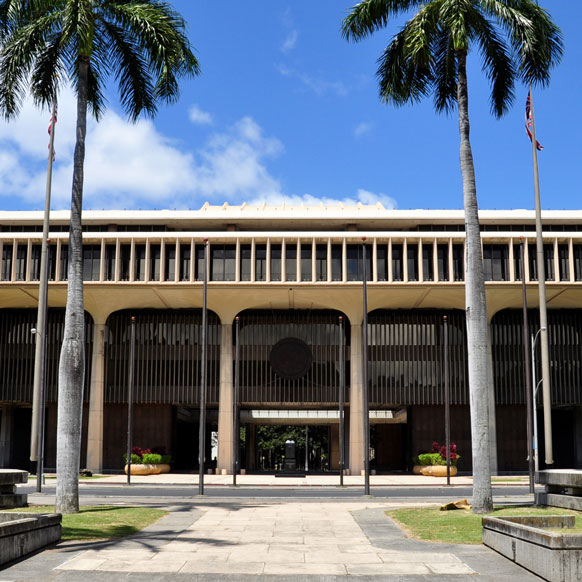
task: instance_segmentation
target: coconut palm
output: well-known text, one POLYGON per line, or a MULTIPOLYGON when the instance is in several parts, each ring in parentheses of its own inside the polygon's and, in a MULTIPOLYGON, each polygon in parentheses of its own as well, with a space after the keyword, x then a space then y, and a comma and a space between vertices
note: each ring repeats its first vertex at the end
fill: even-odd
POLYGON ((180 77, 198 75, 199 67, 186 35, 184 19, 167 3, 151 0, 32 0, 20 2, 6 0, 0 4, 0 14, 6 14, 0 57, 0 109, 7 119, 16 115, 25 96, 30 93, 37 106, 49 107, 67 81, 77 93, 77 115, 69 241, 68 290, 63 341, 60 355, 57 442, 57 472, 56 511, 64 513, 78 512, 78 481, 81 435, 82 398, 84 379, 84 312, 82 262, 82 227, 81 222, 87 113, 88 108, 98 120, 105 109, 105 86, 110 75, 116 81, 122 106, 133 121, 143 114, 153 116, 160 102, 175 102, 179 96, 178 81, 180 77))
POLYGON ((551 19, 550 15, 533 0, 362 0, 343 21, 342 33, 347 40, 358 41, 387 26, 391 18, 416 11, 391 41, 379 59, 377 73, 381 99, 386 103, 401 106, 432 94, 437 112, 449 112, 457 106, 460 137, 460 161, 463 186, 466 233, 466 314, 468 334, 468 359, 474 484, 473 489, 473 506, 476 513, 488 512, 492 507, 491 473, 489 457, 488 372, 488 328, 474 167, 469 135, 470 131, 468 108, 467 58, 472 47, 481 54, 483 70, 491 82, 491 110, 499 118, 509 109, 514 97, 514 85, 517 80, 544 86, 549 82, 550 70, 559 62, 562 52, 561 32, 551 19))

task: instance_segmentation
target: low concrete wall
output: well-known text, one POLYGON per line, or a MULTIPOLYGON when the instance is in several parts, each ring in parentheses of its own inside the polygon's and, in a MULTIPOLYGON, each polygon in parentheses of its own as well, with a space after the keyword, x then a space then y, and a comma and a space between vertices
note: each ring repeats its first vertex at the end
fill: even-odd
POLYGON ((62 516, 58 514, 36 514, 24 513, 0 512, 0 565, 19 559, 25 556, 60 540, 61 536, 61 522, 62 516))
POLYGON ((27 494, 18 494, 16 486, 18 484, 26 484, 28 480, 28 473, 25 471, 9 469, 0 469, 0 508, 8 508, 25 507, 27 504, 27 494))
POLYGON ((575 521, 574 516, 510 516, 502 518, 483 517, 483 543, 518 564, 550 582, 579 582, 582 578, 582 534, 553 533, 543 528, 573 528, 575 521))
POLYGON ((552 469, 548 470, 536 472, 536 482, 545 486, 545 492, 535 492, 535 501, 536 505, 550 506, 582 511, 582 471, 569 469, 552 469))

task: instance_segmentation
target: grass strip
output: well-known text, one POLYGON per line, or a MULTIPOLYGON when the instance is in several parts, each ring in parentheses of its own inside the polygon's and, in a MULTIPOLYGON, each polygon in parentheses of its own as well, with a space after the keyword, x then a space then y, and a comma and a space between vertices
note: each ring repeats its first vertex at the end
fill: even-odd
MULTIPOLYGON (((427 507, 423 508, 403 508, 384 512, 395 521, 409 533, 411 537, 426 541, 461 544, 480 544, 482 540, 482 516, 466 510, 440 511, 439 507, 427 507)), ((529 506, 500 506, 487 516, 500 517, 507 515, 576 515, 576 530, 582 527, 582 518, 579 512, 557 508, 541 508, 529 506)), ((577 533, 574 529, 567 532, 577 533)))
MULTIPOLYGON (((62 540, 104 540, 125 537, 136 533, 169 513, 156 508, 142 507, 96 506, 81 507, 79 513, 63 515, 62 520, 62 540)), ((42 513, 54 513, 54 506, 30 506, 26 508, 19 508, 13 511, 19 512, 42 513)))

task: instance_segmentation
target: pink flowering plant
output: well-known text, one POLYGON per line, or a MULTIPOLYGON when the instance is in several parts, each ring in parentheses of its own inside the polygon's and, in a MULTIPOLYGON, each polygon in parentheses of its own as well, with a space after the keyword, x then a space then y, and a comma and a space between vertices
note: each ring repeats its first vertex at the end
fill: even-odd
MULTIPOLYGON (((422 453, 413 458, 413 464, 418 465, 426 466, 433 465, 446 465, 446 445, 442 445, 435 441, 432 445, 432 450, 428 453, 422 453)), ((457 450, 457 445, 451 442, 450 447, 449 446, 451 466, 456 466, 460 456, 457 450)))

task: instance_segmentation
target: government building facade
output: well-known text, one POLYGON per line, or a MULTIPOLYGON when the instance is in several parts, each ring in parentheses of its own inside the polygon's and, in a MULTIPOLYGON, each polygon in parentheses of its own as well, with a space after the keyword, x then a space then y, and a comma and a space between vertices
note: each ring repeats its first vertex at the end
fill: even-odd
MULTIPOLYGON (((464 300, 464 214, 453 210, 387 210, 380 206, 206 206, 197 211, 84 211, 83 251, 86 322, 86 373, 84 391, 82 466, 97 471, 120 472, 126 445, 131 317, 135 317, 134 445, 164 450, 173 457, 173 471, 197 470, 202 347, 201 342, 205 243, 208 239, 208 289, 206 463, 221 472, 231 472, 235 446, 246 471, 274 471, 281 468, 268 439, 270 427, 290 427, 307 435, 307 444, 298 457, 300 468, 336 472, 340 464, 339 409, 341 390, 345 404, 345 464, 353 475, 364 468, 364 365, 367 371, 372 466, 379 472, 410 470, 412 457, 444 439, 444 392, 449 389, 451 406, 451 437, 460 452, 459 471, 472 471, 464 300), (366 247, 368 350, 363 350, 363 243, 366 247), (448 356, 449 380, 445 385, 444 356, 448 356), (235 439, 234 415, 242 428, 235 439), (445 315, 449 345, 444 345, 445 315)), ((521 265, 524 260, 530 332, 539 328, 534 212, 522 210, 480 212, 490 335, 491 455, 496 472, 527 471, 521 265)), ((35 341, 42 232, 42 212, 0 212, 0 467, 28 468, 35 341)), ((547 290, 555 467, 582 467, 582 211, 544 211, 544 255, 547 290)), ((55 468, 57 376, 67 290, 69 212, 51 212, 47 345, 46 468, 55 468)), ((537 404, 540 427, 542 416, 540 394, 537 404)), ((543 469, 543 430, 540 463, 543 469)))

